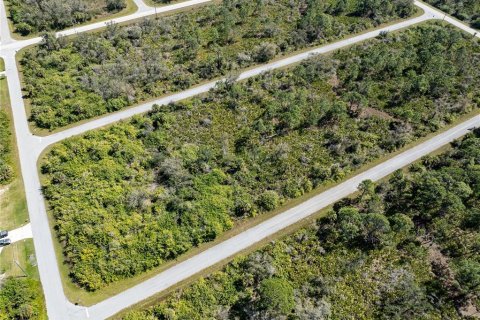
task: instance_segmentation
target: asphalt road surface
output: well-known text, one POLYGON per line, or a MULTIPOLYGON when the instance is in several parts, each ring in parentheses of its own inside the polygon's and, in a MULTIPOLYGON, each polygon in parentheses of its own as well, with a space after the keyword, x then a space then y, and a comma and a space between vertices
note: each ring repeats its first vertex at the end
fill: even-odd
MULTIPOLYGON (((6 238, 10 239, 12 243, 12 244, 16 242, 30 238, 32 238, 32 234, 31 225, 29 222, 28 224, 13 230, 8 230, 9 234, 6 238)), ((0 253, 2 252, 3 248, 4 247, 0 247, 0 253)))

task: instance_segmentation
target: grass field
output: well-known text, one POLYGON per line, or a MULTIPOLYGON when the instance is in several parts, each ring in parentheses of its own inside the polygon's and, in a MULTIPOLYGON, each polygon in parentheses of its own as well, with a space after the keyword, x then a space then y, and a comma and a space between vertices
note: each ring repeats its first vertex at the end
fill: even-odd
POLYGON ((0 272, 5 274, 6 276, 17 277, 30 277, 39 281, 39 278, 35 256, 33 240, 29 239, 23 241, 17 242, 3 249, 0 255, 0 272))
MULTIPOLYGON (((28 222, 28 214, 24 189, 19 167, 18 156, 14 135, 12 135, 13 154, 14 158, 12 162, 15 173, 15 179, 8 185, 0 187, 0 190, 3 190, 0 196, 0 229, 15 229, 28 222)), ((10 119, 10 123, 12 126, 11 107, 8 92, 7 80, 4 78, 0 80, 0 99, 1 103, 0 108, 0 112, 5 112, 10 119)), ((13 132, 13 127, 11 129, 13 132)))

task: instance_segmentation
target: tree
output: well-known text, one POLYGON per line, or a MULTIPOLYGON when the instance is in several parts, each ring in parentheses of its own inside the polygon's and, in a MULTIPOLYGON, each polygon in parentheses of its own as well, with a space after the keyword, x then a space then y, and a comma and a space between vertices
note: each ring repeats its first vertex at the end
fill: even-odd
POLYGON ((1 162, 4 162, 0 160, 0 184, 5 184, 9 182, 14 175, 14 172, 12 168, 9 164, 3 163, 1 162))
POLYGON ((409 237, 414 229, 414 224, 411 218, 404 214, 395 214, 389 218, 390 224, 395 236, 401 239, 404 239, 409 237))
POLYGON ((34 29, 32 26, 27 23, 23 22, 16 24, 16 31, 20 33, 22 36, 26 36, 30 34, 34 29))
POLYGON ((472 259, 466 259, 461 261, 457 269, 457 279, 464 289, 470 292, 478 292, 480 284, 480 262, 472 259))
POLYGON ((126 8, 126 0, 107 0, 106 3, 107 9, 110 11, 119 11, 125 8, 126 8))
POLYGON ((420 286, 416 279, 415 274, 402 268, 391 270, 389 276, 381 286, 379 294, 379 307, 377 310, 375 318, 387 320, 401 320, 407 318, 423 318, 422 315, 431 308, 424 288, 420 286))
POLYGON ((254 49, 255 55, 255 60, 258 62, 266 62, 270 60, 276 56, 278 48, 275 44, 266 42, 264 42, 258 46, 254 49))
POLYGON ((337 214, 340 234, 341 238, 345 241, 352 241, 356 239, 360 236, 363 227, 363 223, 362 218, 357 208, 353 207, 342 207, 337 214))
POLYGON ((60 49, 66 45, 65 37, 61 36, 57 38, 56 34, 53 32, 48 32, 44 34, 42 38, 43 38, 41 45, 41 46, 49 51, 56 51, 60 49))
POLYGON ((32 279, 8 278, 4 280, 0 286, 0 312, 2 319, 36 319, 43 318, 43 311, 40 298, 37 293, 38 287, 38 283, 32 279))
POLYGON ((465 223, 464 223, 466 227, 471 228, 475 230, 478 230, 480 227, 480 209, 474 208, 467 213, 465 219, 465 223))
POLYGON ((363 218, 363 238, 366 243, 372 246, 377 247, 385 245, 386 241, 388 240, 389 234, 391 230, 389 221, 384 215, 376 213, 368 213, 363 218))
POLYGON ((280 200, 279 196, 277 192, 273 190, 267 190, 261 194, 258 200, 258 204, 262 209, 266 211, 270 211, 274 209, 278 206, 280 200))
POLYGON ((259 291, 260 295, 260 302, 259 300, 260 307, 266 310, 283 315, 285 315, 291 312, 295 305, 293 288, 288 280, 280 278, 270 278, 264 280, 261 282, 259 291))

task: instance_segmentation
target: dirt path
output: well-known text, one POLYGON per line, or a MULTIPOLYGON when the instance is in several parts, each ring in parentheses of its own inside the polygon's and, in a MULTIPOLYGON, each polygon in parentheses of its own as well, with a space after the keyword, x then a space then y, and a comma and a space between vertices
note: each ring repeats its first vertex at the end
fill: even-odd
POLYGON ((455 303, 458 313, 463 317, 480 319, 480 312, 477 308, 474 302, 474 297, 471 295, 465 295, 462 290, 458 282, 455 278, 455 274, 451 268, 449 262, 449 258, 442 253, 440 246, 430 239, 421 238, 420 240, 422 244, 428 251, 428 259, 432 267, 432 271, 441 282, 446 289, 450 297, 455 303))

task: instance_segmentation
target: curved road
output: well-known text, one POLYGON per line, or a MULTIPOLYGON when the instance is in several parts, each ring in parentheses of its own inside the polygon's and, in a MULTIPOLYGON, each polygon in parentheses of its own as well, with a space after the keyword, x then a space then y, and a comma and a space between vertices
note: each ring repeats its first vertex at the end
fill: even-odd
MULTIPOLYGON (((74 135, 80 134, 150 110, 153 103, 163 104, 188 98, 207 91, 215 86, 215 81, 148 103, 94 120, 78 126, 43 138, 34 136, 30 133, 22 95, 20 80, 15 58, 16 51, 28 45, 38 43, 40 38, 18 41, 14 40, 5 29, 7 24, 3 0, 0 0, 0 35, 1 39, 0 56, 5 59, 6 73, 13 110, 13 115, 26 193, 40 276, 44 290, 49 318, 55 320, 80 319, 104 319, 173 285, 246 248, 288 226, 309 216, 319 210, 354 192, 360 182, 366 179, 377 180, 431 152, 468 132, 468 128, 480 125, 480 118, 476 117, 405 152, 301 204, 201 253, 196 256, 173 267, 152 278, 117 295, 88 308, 76 306, 69 302, 64 294, 43 197, 40 190, 40 182, 36 165, 39 156, 47 146, 74 135)), ((392 31, 408 27, 427 20, 444 18, 444 14, 421 3, 415 3, 426 11, 424 15, 384 28, 318 48, 245 71, 240 75, 239 79, 245 79, 271 69, 282 67, 304 60, 313 54, 321 54, 360 42, 375 37, 382 31, 392 31)), ((142 0, 135 0, 139 8, 136 13, 113 20, 116 22, 123 22, 162 12, 166 12, 212 1, 210 0, 192 0, 162 7, 155 10, 143 4, 142 0)), ((68 35, 97 29, 105 26, 105 21, 60 32, 57 35, 68 35)), ((460 23, 447 20, 474 35, 474 30, 460 23)))
MULTIPOLYGON (((122 23, 141 18, 154 15, 182 9, 197 5, 208 3, 213 0, 189 0, 159 7, 151 7, 147 5, 141 0, 134 0, 138 10, 132 14, 116 18, 75 27, 60 31, 55 34, 58 36, 67 36, 79 33, 91 31, 102 28, 111 23, 122 23)), ((12 38, 9 29, 8 20, 3 18, 7 16, 5 12, 5 6, 2 0, 0 7, 0 15, 1 19, 0 26, 0 36, 2 43, 2 49, 19 50, 27 46, 40 43, 42 40, 41 36, 23 40, 16 40, 12 38)))

